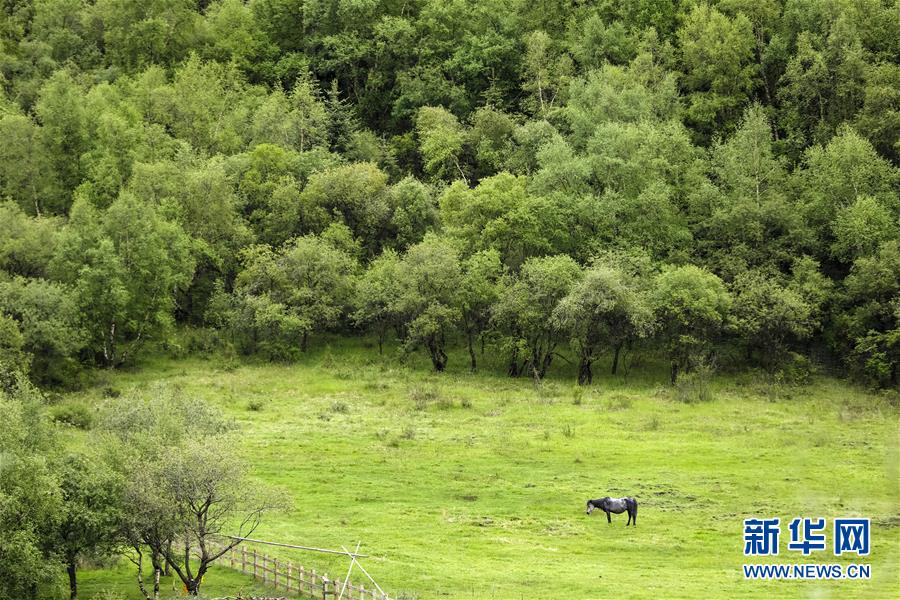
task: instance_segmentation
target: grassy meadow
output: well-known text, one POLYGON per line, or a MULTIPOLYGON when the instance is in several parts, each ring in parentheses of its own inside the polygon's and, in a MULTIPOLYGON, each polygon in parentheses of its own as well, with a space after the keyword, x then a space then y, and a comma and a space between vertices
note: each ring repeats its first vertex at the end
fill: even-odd
MULTIPOLYGON (((106 374, 95 386, 62 398, 61 402, 99 404, 106 394, 163 384, 177 386, 218 406, 239 423, 236 442, 258 479, 288 491, 294 509, 268 518, 254 537, 288 543, 336 548, 362 541, 363 565, 392 596, 412 598, 597 598, 617 596, 657 598, 806 597, 896 597, 900 584, 897 408, 886 399, 824 376, 801 388, 775 387, 752 375, 719 376, 710 383, 710 400, 686 404, 667 386, 664 366, 638 366, 629 377, 607 375, 608 365, 598 365, 594 386, 575 388, 571 367, 560 361, 540 388, 527 379, 509 379, 489 355, 478 374, 468 374, 463 350, 452 354, 449 373, 432 375, 420 356, 403 365, 391 351, 381 358, 369 344, 336 341, 320 344, 296 364, 275 365, 218 358, 151 358, 133 370, 106 374), (781 555, 770 562, 852 562, 827 550, 807 558, 786 550, 788 520, 797 516, 837 516, 865 516, 873 519, 870 581, 772 582, 743 580, 742 520, 749 516, 782 517, 781 555), (586 498, 632 494, 639 500, 638 527, 626 528, 623 514, 607 525, 604 513, 584 514, 586 498)), ((87 597, 106 588, 140 598, 130 563, 81 573, 81 592, 87 597)), ((265 550, 335 576, 347 572, 344 558, 265 550)), ((249 583, 240 574, 216 568, 204 584, 209 594, 234 594, 249 583)))

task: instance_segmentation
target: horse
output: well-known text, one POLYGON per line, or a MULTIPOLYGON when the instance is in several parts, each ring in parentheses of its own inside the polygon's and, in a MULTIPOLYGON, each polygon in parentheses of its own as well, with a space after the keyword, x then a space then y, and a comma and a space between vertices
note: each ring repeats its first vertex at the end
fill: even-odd
POLYGON ((611 517, 610 513, 620 514, 627 511, 629 517, 626 526, 630 524, 636 525, 637 502, 633 497, 615 498, 605 497, 601 499, 592 499, 587 501, 586 510, 586 514, 590 515, 594 509, 598 509, 602 510, 606 513, 609 525, 611 523, 611 517))

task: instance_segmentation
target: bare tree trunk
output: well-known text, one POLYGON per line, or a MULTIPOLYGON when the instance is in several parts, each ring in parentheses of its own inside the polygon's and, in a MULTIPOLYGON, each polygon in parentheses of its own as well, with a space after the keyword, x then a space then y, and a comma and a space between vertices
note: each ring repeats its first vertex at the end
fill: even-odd
POLYGON ((611 370, 612 376, 617 374, 618 365, 620 356, 620 352, 623 346, 624 342, 625 341, 621 341, 615 346, 613 360, 611 370))
POLYGON ((469 352, 471 364, 471 372, 475 372, 477 368, 476 358, 476 354, 474 348, 473 332, 467 331, 468 350, 469 352))
POLYGON ((592 383, 592 363, 588 358, 582 357, 579 364, 578 381, 578 385, 587 385, 592 383))
POLYGON ((76 600, 77 596, 77 587, 76 568, 76 564, 74 559, 70 559, 68 563, 66 568, 68 576, 69 581, 70 593, 70 600, 76 600))

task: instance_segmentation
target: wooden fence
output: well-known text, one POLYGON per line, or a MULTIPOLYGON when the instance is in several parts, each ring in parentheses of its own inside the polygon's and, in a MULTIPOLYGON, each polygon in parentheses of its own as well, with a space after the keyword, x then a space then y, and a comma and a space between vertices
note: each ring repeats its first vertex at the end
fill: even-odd
POLYGON ((216 563, 220 565, 224 565, 248 575, 277 591, 281 590, 317 600, 337 600, 340 596, 343 587, 343 598, 347 600, 390 600, 389 596, 375 589, 367 589, 364 584, 356 585, 349 581, 345 583, 341 579, 330 579, 326 573, 318 574, 315 569, 307 570, 302 566, 257 552, 254 548, 249 550, 242 544, 239 549, 233 547, 216 563))

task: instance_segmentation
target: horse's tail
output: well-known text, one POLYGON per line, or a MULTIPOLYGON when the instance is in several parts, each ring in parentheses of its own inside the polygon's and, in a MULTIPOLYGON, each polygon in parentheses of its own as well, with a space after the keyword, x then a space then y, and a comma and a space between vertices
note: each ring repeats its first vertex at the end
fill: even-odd
POLYGON ((632 517, 636 519, 638 504, 637 500, 633 498, 631 498, 632 504, 632 517))

